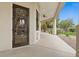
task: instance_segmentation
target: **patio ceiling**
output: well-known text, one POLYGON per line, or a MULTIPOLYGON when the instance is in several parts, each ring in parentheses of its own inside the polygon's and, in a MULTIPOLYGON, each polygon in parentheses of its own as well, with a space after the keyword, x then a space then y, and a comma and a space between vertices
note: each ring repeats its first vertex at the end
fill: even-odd
POLYGON ((54 17, 58 14, 60 9, 61 9, 61 6, 63 6, 63 3, 55 2, 41 2, 39 3, 40 7, 40 12, 42 20, 44 20, 54 17), (43 17, 44 14, 45 17, 43 17))

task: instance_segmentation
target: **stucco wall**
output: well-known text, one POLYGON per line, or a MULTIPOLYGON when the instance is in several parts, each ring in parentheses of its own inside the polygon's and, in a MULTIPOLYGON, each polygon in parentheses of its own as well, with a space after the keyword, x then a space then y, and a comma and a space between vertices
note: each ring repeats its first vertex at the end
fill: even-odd
POLYGON ((0 50, 10 49, 12 46, 12 11, 11 4, 9 3, 0 3, 0 50))
MULTIPOLYGON (((1 1, 0 6, 0 52, 2 50, 11 49, 12 47, 12 5, 13 3, 2 3, 1 1)), ((30 9, 30 13, 29 26, 29 31, 30 29, 29 36, 30 44, 31 44, 35 43, 36 37, 36 10, 37 8, 35 4, 31 3, 14 3, 15 4, 22 5, 20 6, 28 7, 30 9)))

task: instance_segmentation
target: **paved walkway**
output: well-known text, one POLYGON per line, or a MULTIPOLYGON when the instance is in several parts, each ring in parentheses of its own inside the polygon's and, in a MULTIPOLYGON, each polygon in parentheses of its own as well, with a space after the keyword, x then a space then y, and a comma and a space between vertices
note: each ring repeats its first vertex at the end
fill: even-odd
POLYGON ((4 56, 9 57, 67 57, 65 56, 70 57, 74 57, 75 55, 75 51, 63 41, 57 36, 55 35, 50 35, 45 33, 41 33, 41 38, 36 44, 22 47, 19 48, 15 48, 10 50, 2 51, 0 52, 0 56, 3 56, 6 57, 4 56))

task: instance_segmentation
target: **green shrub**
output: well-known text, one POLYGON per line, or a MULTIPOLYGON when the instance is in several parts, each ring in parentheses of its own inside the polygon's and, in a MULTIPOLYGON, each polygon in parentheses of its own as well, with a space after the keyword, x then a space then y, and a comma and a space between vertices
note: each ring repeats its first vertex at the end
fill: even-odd
POLYGON ((64 32, 66 33, 62 33, 65 34, 66 36, 75 35, 76 35, 76 32, 64 32))
POLYGON ((70 32, 75 32, 75 29, 69 29, 70 32))

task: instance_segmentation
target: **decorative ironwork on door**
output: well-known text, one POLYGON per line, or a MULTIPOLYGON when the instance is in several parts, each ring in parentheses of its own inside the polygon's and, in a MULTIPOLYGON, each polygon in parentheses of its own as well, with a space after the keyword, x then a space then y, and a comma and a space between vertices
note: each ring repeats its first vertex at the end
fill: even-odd
POLYGON ((18 5, 13 4, 13 47, 17 47, 22 46, 29 44, 29 9, 18 5))

